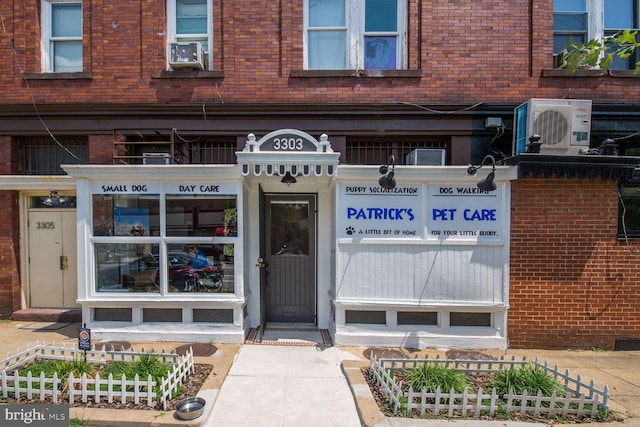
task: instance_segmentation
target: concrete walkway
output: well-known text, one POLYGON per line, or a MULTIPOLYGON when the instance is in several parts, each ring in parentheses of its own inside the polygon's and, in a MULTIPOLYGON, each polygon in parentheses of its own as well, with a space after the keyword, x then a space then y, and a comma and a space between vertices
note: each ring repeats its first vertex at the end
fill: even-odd
POLYGON ((241 349, 218 394, 211 414, 202 425, 208 427, 232 426, 237 427, 249 426, 254 427, 315 427, 339 426, 344 427, 358 427, 362 425, 347 381, 341 370, 341 363, 344 357, 354 359, 354 356, 335 347, 249 345, 245 345, 241 349))

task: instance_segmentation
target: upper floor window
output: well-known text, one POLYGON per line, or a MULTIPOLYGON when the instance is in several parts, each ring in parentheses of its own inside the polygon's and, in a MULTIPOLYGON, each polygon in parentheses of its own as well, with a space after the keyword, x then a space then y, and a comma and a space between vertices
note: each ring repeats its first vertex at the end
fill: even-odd
MULTIPOLYGON (((213 9, 212 0, 168 0, 167 12, 168 20, 167 26, 168 32, 168 43, 177 42, 191 43, 196 42, 200 43, 205 55, 205 62, 207 69, 213 69, 213 63, 212 53, 213 49, 213 28, 212 21, 213 9)), ((171 56, 170 45, 167 49, 169 57, 171 56)))
POLYGON ((47 72, 81 72, 83 68, 82 58, 83 54, 82 41, 82 2, 44 0, 42 4, 42 71, 47 72))
MULTIPOLYGON (((602 39, 607 36, 613 35, 617 32, 625 29, 634 30, 640 29, 640 0, 554 0, 554 53, 558 53, 566 47, 569 37, 573 37, 574 41, 585 43, 591 39, 602 39)), ((611 69, 633 69, 638 59, 638 52, 629 58, 615 57, 611 69)))
POLYGON ((305 52, 305 68, 320 70, 361 69, 405 69, 407 65, 406 54, 406 0, 305 0, 305 52))

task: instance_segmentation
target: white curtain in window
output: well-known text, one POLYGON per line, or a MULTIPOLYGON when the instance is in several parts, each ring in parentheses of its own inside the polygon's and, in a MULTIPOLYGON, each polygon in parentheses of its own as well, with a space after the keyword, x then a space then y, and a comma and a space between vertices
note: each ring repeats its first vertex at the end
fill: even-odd
POLYGON ((347 69, 347 40, 346 9, 345 0, 309 0, 308 5, 308 69, 347 69))

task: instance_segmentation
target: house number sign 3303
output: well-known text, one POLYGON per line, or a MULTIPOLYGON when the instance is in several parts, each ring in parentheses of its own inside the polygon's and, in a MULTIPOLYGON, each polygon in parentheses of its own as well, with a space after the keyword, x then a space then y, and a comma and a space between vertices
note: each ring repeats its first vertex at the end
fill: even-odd
POLYGON ((48 230, 55 229, 55 223, 52 221, 38 221, 36 224, 36 229, 40 230, 45 229, 50 229, 48 230))
POLYGON ((299 151, 303 149, 303 140, 300 138, 275 138, 273 141, 274 146, 273 146, 275 150, 294 151, 299 151))

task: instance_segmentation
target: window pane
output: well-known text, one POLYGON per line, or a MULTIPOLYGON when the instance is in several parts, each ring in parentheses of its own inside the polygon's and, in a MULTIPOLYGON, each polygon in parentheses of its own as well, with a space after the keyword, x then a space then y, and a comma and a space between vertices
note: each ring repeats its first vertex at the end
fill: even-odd
POLYGON ((178 0, 176 3, 176 30, 178 34, 190 34, 207 33, 207 0, 178 0))
POLYGON ((315 69, 334 70, 346 68, 346 31, 314 31, 309 33, 308 41, 309 69, 315 69))
POLYGON ((309 12, 308 10, 309 27, 344 27, 346 24, 346 15, 345 0, 309 0, 308 2, 309 12))
POLYGON ((108 194, 94 194, 93 199, 93 236, 127 236, 131 237, 146 236, 159 236, 159 195, 153 195, 108 194))
POLYGON ((586 43, 586 35, 582 34, 566 34, 560 35, 556 34, 554 37, 554 53, 558 53, 567 47, 567 42, 568 44, 569 37, 573 37, 574 42, 579 42, 586 43))
POLYGON ((117 243, 97 243, 94 248, 95 255, 96 275, 95 280, 97 292, 159 292, 159 286, 160 282, 158 261, 159 245, 155 244, 117 243))
POLYGON ((605 29, 629 29, 634 28, 634 23, 633 0, 604 0, 604 25, 605 29))
POLYGON ((587 31, 587 14, 581 14, 555 13, 554 16, 554 31, 587 31))
POLYGON ((82 41, 58 41, 53 43, 54 52, 53 59, 54 62, 53 67, 53 71, 58 72, 73 72, 82 71, 82 41))
POLYGON ((396 37, 365 37, 365 69, 396 69, 396 37))
POLYGON ((82 19, 81 4, 77 3, 55 3, 51 5, 52 20, 51 27, 51 37, 82 37, 82 19))
POLYGON ((235 197, 224 197, 200 195, 189 196, 177 195, 168 195, 166 199, 166 236, 237 236, 237 214, 235 197))
POLYGON ((369 32, 374 31, 390 31, 392 32, 397 30, 397 0, 366 0, 365 19, 365 31, 369 32))
POLYGON ((586 7, 585 0, 554 0, 554 11, 586 11, 586 7))
POLYGON ((271 240, 271 255, 309 255, 309 202, 278 203, 270 203, 270 208, 271 228, 270 232, 271 240))
POLYGON ((214 245, 210 244, 192 243, 181 244, 168 244, 167 269, 169 273, 168 284, 168 292, 173 293, 181 292, 200 293, 209 293, 214 292, 234 293, 234 244, 214 245))

